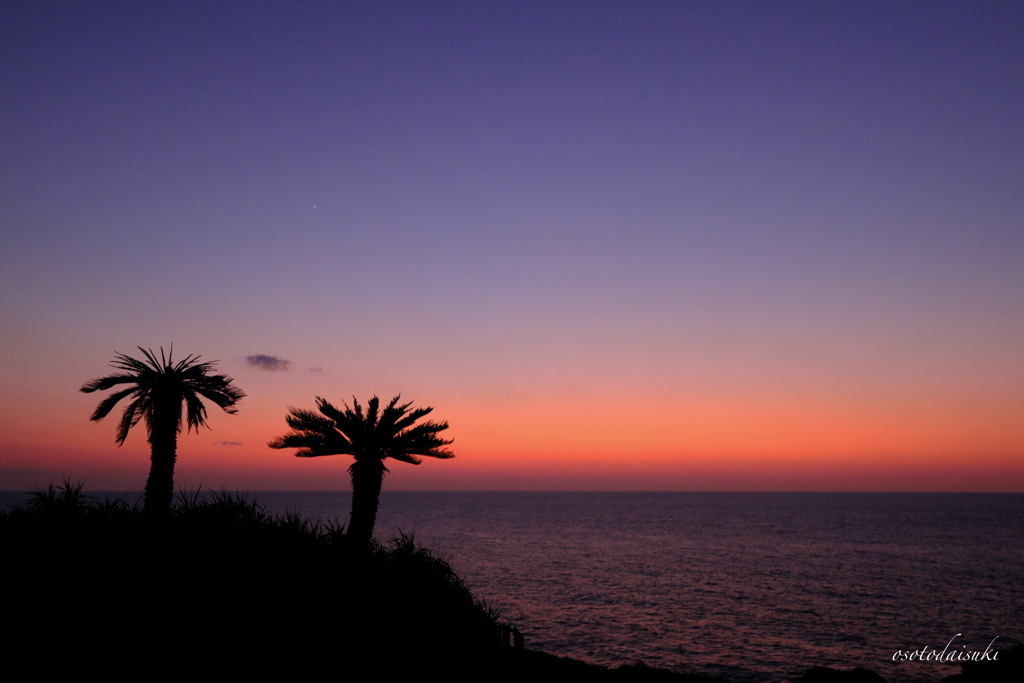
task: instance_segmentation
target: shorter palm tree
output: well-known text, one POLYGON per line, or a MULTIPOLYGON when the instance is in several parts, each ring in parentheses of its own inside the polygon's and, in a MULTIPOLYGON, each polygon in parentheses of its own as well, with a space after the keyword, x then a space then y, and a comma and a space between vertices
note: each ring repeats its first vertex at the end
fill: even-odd
POLYGON ((292 431, 271 441, 268 446, 279 449, 296 448, 297 457, 314 457, 341 454, 354 456, 355 460, 348 470, 351 476, 353 494, 350 521, 346 534, 358 544, 366 545, 371 541, 384 475, 389 471, 382 462, 388 458, 416 465, 420 463, 418 456, 447 459, 455 455, 445 447, 453 442, 437 435, 448 428, 448 423, 430 421, 414 424, 433 411, 432 407, 412 409, 412 403, 399 404, 400 396, 395 396, 381 412, 378 397, 369 399, 365 412, 355 397, 351 408, 345 402, 343 411, 321 397, 316 398, 318 412, 292 408, 286 419, 292 431))
POLYGON ((99 422, 123 399, 131 397, 132 401, 123 412, 115 435, 118 446, 123 445, 131 428, 145 419, 151 451, 151 468, 145 489, 144 512, 153 515, 164 515, 169 511, 173 496, 173 474, 176 458, 177 437, 182 428, 182 403, 186 406, 185 420, 189 431, 206 425, 206 409, 200 397, 208 399, 230 414, 236 413, 235 404, 246 395, 233 384, 229 376, 210 374, 217 361, 199 362, 199 356, 189 356, 177 363, 172 362, 173 350, 165 357, 161 347, 161 359, 157 359, 153 351, 138 347, 145 357, 145 362, 117 352, 111 366, 121 372, 89 381, 80 388, 82 392, 104 391, 123 384, 129 386, 106 397, 97 407, 90 419, 99 422))

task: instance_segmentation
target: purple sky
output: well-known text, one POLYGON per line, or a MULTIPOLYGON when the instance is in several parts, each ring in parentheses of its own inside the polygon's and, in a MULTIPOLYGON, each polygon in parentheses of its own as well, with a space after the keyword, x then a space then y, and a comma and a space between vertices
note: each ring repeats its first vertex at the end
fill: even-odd
MULTIPOLYGON (((582 414, 577 429, 598 433, 608 397, 619 396, 640 425, 645 402, 685 406, 704 399, 728 406, 741 422, 768 404, 800 405, 799 414, 862 424, 909 424, 923 433, 950 422, 964 425, 950 443, 978 444, 976 455, 1024 456, 1024 429, 1006 420, 1024 408, 1024 7, 1015 2, 173 2, 10 2, 0 4, 0 319, 0 348, 12 366, 0 388, 8 435, 48 414, 53 449, 82 434, 112 449, 112 426, 87 424, 94 398, 74 394, 118 352, 163 344, 220 361, 250 395, 236 422, 217 414, 202 441, 242 441, 248 458, 281 459, 264 442, 282 430, 285 405, 312 405, 312 398, 403 394, 430 405, 462 425, 480 410, 530 419, 525 405, 582 414), (257 354, 288 360, 284 372, 264 373, 244 361, 257 354)), ((22 471, 23 437, 0 437, 0 468, 22 471)), ((527 426, 510 423, 470 441, 469 458, 488 458, 486 445, 527 426)), ((870 442, 876 452, 900 452, 905 435, 870 442)), ((692 452, 684 435, 666 445, 692 452)), ((565 447, 586 451, 586 438, 565 447)), ((64 471, 43 463, 44 476, 64 471)))

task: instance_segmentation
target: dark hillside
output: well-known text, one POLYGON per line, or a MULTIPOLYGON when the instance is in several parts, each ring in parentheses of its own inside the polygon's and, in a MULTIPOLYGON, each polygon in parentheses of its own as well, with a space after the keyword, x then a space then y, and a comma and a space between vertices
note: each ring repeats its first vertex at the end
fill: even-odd
POLYGON ((186 675, 198 671, 228 675, 323 675, 325 671, 409 674, 436 671, 462 678, 516 679, 542 671, 588 678, 624 680, 685 680, 689 678, 639 665, 613 670, 504 645, 499 638, 497 616, 474 598, 447 562, 405 537, 367 551, 349 547, 341 528, 292 516, 274 517, 245 497, 222 494, 204 502, 179 499, 167 521, 154 522, 128 503, 90 500, 76 487, 66 484, 35 495, 28 503, 0 516, 0 531, 9 601, 7 620, 16 630, 6 644, 9 662, 52 671, 173 672, 186 675))

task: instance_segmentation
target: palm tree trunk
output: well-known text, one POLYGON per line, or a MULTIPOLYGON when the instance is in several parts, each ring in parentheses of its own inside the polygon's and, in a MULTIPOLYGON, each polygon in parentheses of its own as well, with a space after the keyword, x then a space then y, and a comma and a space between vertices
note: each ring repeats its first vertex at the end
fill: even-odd
POLYGON ((164 410, 158 410, 159 406, 154 406, 154 423, 150 425, 151 467, 145 488, 144 505, 144 513, 151 518, 164 518, 169 514, 173 497, 174 484, 173 476, 176 459, 176 447, 180 414, 180 401, 175 412, 172 407, 164 406, 164 410))
POLYGON ((349 525, 345 535, 359 546, 368 546, 372 538, 385 469, 382 461, 373 457, 355 461, 349 469, 352 479, 353 498, 349 525))

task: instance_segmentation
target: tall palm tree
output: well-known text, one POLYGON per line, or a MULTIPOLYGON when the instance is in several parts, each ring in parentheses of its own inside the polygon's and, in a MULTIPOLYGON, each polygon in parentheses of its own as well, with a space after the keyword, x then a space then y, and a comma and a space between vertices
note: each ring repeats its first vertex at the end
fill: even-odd
POLYGON ((82 392, 104 391, 120 385, 130 385, 102 399, 90 419, 98 422, 108 415, 117 403, 126 398, 133 399, 121 415, 116 434, 118 446, 123 445, 131 428, 144 418, 151 447, 151 468, 145 489, 144 512, 161 517, 169 511, 173 495, 173 474, 176 457, 177 438, 182 428, 182 403, 186 408, 185 419, 188 431, 206 426, 206 409, 200 397, 208 399, 229 414, 237 413, 235 404, 246 395, 232 384, 231 377, 211 373, 217 361, 199 362, 199 356, 189 356, 174 364, 172 351, 165 357, 162 347, 159 361, 153 351, 138 347, 145 357, 145 362, 117 352, 111 366, 121 372, 89 381, 80 388, 82 392))
POLYGON ((271 441, 268 445, 273 448, 297 448, 295 455, 299 457, 313 457, 339 454, 352 455, 356 461, 349 467, 353 493, 350 521, 346 534, 358 544, 366 545, 371 541, 384 475, 389 471, 382 462, 388 458, 416 465, 421 462, 417 456, 448 459, 455 455, 445 447, 452 442, 437 435, 448 428, 448 423, 428 421, 418 425, 414 424, 432 411, 432 407, 411 409, 412 403, 399 404, 400 396, 395 396, 381 412, 377 396, 369 400, 365 410, 354 397, 352 409, 345 402, 343 411, 319 396, 316 400, 318 412, 292 408, 286 419, 292 431, 271 441))

